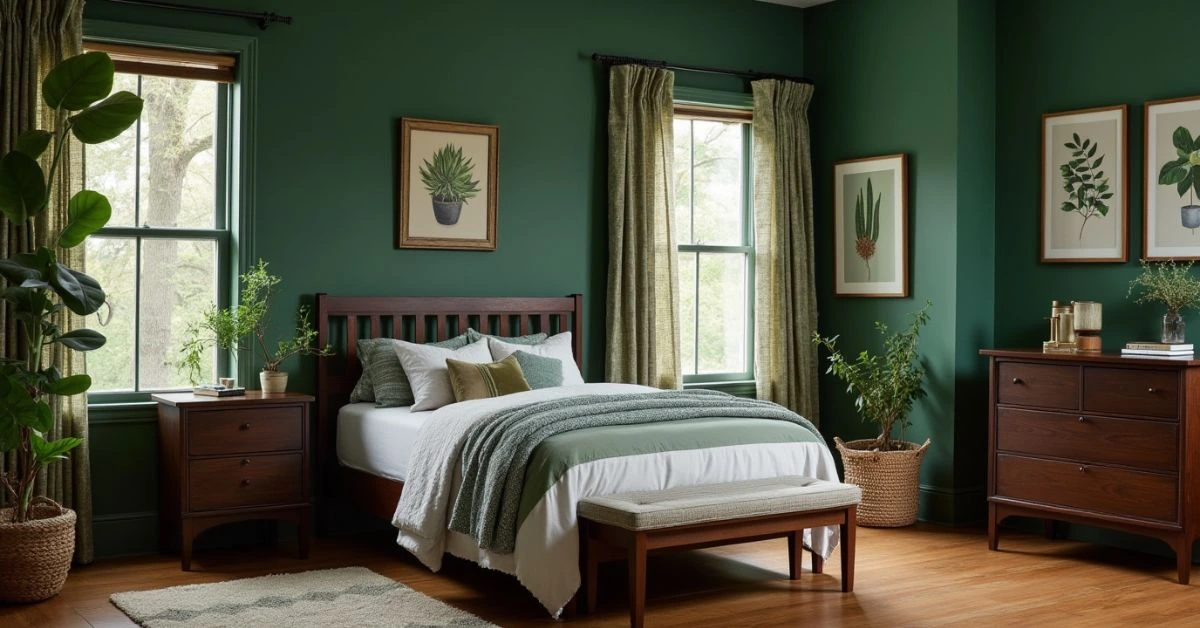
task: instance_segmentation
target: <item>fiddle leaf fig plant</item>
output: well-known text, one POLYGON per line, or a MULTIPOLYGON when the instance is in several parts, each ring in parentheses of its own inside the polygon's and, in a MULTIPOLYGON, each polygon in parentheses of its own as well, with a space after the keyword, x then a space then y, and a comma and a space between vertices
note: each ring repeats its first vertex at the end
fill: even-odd
MULTIPOLYGON (((0 451, 12 456, 16 463, 0 474, 0 482, 16 523, 28 521, 37 473, 45 466, 64 459, 83 440, 76 438, 47 439, 54 425, 53 397, 84 394, 92 384, 87 374, 63 375, 52 363, 61 350, 90 351, 103 347, 106 337, 91 329, 64 330, 55 322, 64 309, 82 317, 95 313, 105 304, 106 294, 96 279, 59 261, 65 251, 82 245, 88 236, 106 225, 113 210, 108 200, 97 191, 81 190, 68 199, 66 224, 51 243, 0 260, 0 276, 5 281, 0 297, 8 308, 19 340, 7 346, 0 364, 0 451)), ((135 122, 142 112, 142 99, 128 91, 111 94, 115 69, 112 60, 104 52, 90 52, 61 61, 42 82, 42 98, 58 122, 54 130, 29 129, 16 138, 13 150, 0 158, 0 211, 5 219, 20 226, 46 211, 51 193, 68 191, 56 189, 61 159, 71 137, 85 144, 98 144, 118 136, 135 122), (44 172, 42 159, 49 150, 49 170, 44 172)))
POLYGON ((1186 127, 1180 126, 1173 133, 1172 140, 1178 156, 1175 160, 1165 163, 1160 170, 1158 179, 1159 185, 1175 185, 1177 194, 1182 198, 1186 192, 1194 202, 1195 194, 1200 193, 1200 137, 1194 139, 1186 127))
POLYGON ((1063 145, 1072 151, 1072 158, 1060 167, 1063 186, 1068 195, 1068 200, 1064 201, 1060 209, 1065 212, 1079 214, 1083 219, 1078 237, 1081 241, 1088 220, 1097 216, 1106 217, 1110 209, 1108 202, 1114 197, 1108 177, 1100 168, 1105 156, 1102 152, 1097 156, 1098 144, 1088 138, 1082 138, 1076 133, 1072 133, 1072 139, 1063 145))
POLYGON ((478 182, 472 179, 473 164, 471 158, 465 158, 461 148, 447 143, 432 156, 432 163, 425 159, 419 170, 424 185, 429 193, 435 200, 449 202, 460 202, 475 197, 479 191, 478 182))

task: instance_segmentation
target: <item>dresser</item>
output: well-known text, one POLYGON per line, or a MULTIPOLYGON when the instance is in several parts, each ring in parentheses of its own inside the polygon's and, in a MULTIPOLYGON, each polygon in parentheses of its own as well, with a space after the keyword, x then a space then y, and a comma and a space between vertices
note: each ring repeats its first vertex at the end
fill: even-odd
POLYGON ((1097 525, 1162 539, 1176 551, 1179 582, 1189 583, 1192 545, 1200 530, 1200 389, 1200 360, 1124 358, 1117 354, 1044 354, 1038 350, 985 350, 980 353, 990 358, 988 517, 989 549, 997 550, 999 525, 1005 518, 1016 515, 1097 525))
POLYGON ((314 397, 295 393, 266 394, 249 390, 245 396, 217 398, 184 393, 156 394, 152 399, 158 403, 160 544, 166 552, 179 547, 182 569, 190 571, 193 541, 203 532, 215 526, 239 521, 269 519, 286 521, 298 526, 298 555, 307 559, 311 516, 309 466, 309 406, 314 397))

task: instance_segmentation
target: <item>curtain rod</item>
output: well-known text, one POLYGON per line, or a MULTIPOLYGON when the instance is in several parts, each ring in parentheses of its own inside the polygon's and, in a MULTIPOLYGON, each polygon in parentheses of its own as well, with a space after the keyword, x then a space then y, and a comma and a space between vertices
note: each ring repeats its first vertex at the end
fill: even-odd
POLYGON ((593 53, 591 56, 592 60, 608 65, 631 64, 637 64, 674 70, 701 73, 727 75, 739 77, 750 80, 769 79, 784 80, 808 84, 814 83, 810 78, 759 72, 753 70, 739 71, 703 66, 678 64, 666 61, 593 53))
POLYGON ((256 12, 217 8, 205 6, 166 2, 157 0, 106 0, 113 3, 182 11, 222 16, 246 18, 257 22, 260 28, 264 30, 273 23, 281 23, 287 25, 292 25, 293 17, 280 15, 273 12, 256 12))

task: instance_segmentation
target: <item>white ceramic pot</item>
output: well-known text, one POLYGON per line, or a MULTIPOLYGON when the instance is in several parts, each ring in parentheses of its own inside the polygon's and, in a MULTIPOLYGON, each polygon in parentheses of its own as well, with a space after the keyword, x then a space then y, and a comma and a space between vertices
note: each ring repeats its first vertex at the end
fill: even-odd
POLYGON ((286 392, 288 377, 288 373, 280 371, 260 371, 260 380, 261 388, 263 393, 281 393, 286 392))

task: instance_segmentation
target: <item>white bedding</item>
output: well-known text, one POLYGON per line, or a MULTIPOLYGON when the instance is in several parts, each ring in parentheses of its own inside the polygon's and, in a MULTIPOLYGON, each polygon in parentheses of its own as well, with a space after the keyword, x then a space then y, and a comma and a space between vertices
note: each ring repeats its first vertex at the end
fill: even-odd
POLYGON ((338 414, 336 447, 338 460, 344 466, 389 479, 402 481, 406 479, 412 449, 422 426, 431 412, 411 412, 409 407, 377 408, 374 403, 356 403, 341 407, 338 414))
MULTIPOLYGON (((538 390, 453 404, 429 413, 410 452, 407 480, 392 523, 399 529, 397 542, 435 572, 441 567, 444 552, 514 575, 556 617, 580 586, 576 508, 578 501, 589 496, 636 490, 654 490, 700 484, 801 474, 825 480, 838 481, 834 460, 826 446, 809 442, 738 445, 601 459, 572 467, 550 488, 519 527, 513 554, 496 554, 479 548, 471 537, 447 530, 450 505, 459 480, 461 447, 473 423, 497 411, 537 401, 583 394, 636 394, 657 391, 652 388, 622 384, 587 384, 538 390)), ((827 558, 839 540, 836 526, 806 532, 806 544, 827 558)))

